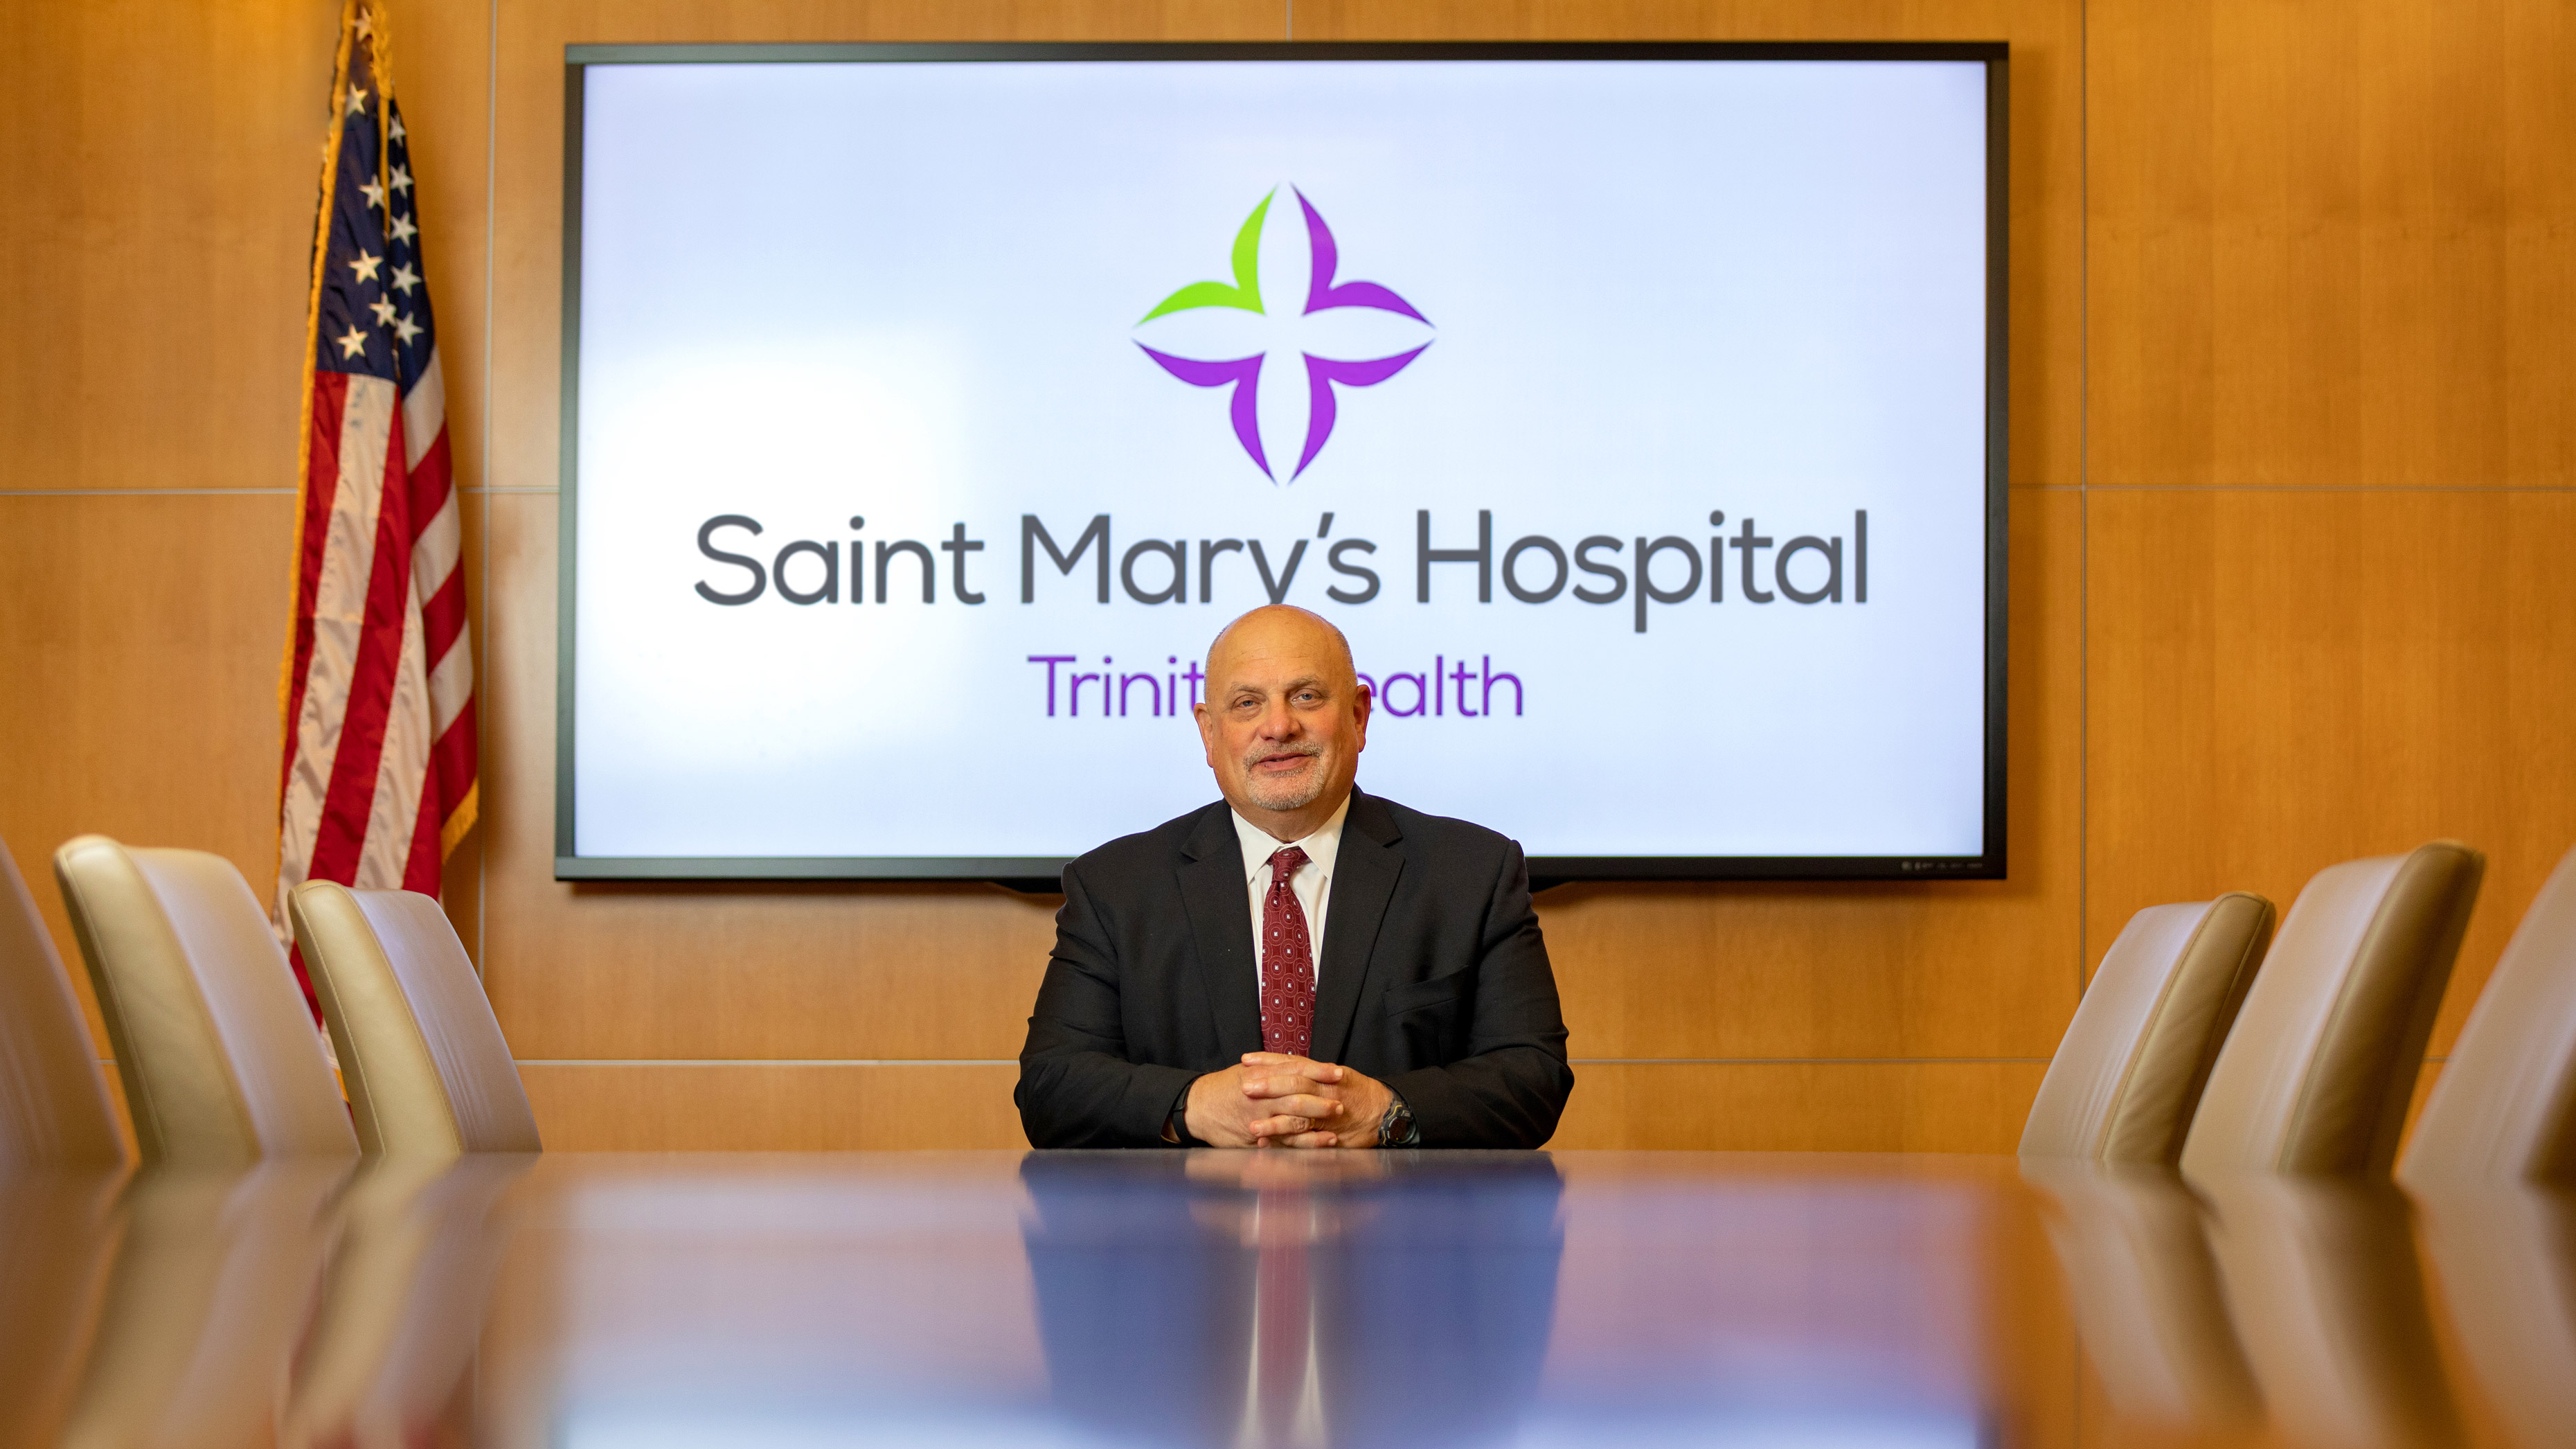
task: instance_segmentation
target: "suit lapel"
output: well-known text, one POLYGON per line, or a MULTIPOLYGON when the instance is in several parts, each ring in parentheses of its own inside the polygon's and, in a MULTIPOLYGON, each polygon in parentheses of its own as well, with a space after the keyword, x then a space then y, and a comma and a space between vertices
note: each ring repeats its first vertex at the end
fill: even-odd
POLYGON ((1232 826, 1230 809, 1221 803, 1205 813, 1185 846, 1176 875, 1189 919, 1204 987, 1211 1002, 1218 1043, 1229 1058, 1262 1049, 1257 965, 1240 843, 1232 826))
POLYGON ((1403 856, 1391 847, 1402 837, 1391 812, 1376 798, 1355 790, 1338 852, 1326 915, 1323 960, 1319 963, 1316 1013, 1313 1025, 1312 1055, 1317 1061, 1343 1062, 1382 919, 1403 866, 1403 856))

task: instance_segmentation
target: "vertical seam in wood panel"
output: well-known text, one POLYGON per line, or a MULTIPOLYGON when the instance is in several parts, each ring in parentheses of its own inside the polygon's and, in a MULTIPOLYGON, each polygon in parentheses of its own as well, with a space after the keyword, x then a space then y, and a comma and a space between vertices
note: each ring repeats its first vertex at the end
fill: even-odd
MULTIPOLYGON (((487 0, 487 91, 486 226, 484 334, 480 405, 481 417, 480 469, 487 490, 492 481, 492 373, 497 209, 497 85, 499 0, 487 0)), ((490 599, 490 544, 493 522, 488 493, 481 501, 480 540, 484 669, 475 700, 478 753, 487 753, 491 736, 487 706, 498 673, 493 666, 493 626, 490 599)), ((474 963, 478 979, 487 977, 486 952, 491 825, 487 821, 483 840, 478 843, 476 935, 474 963)), ((481 776, 482 762, 477 761, 477 777, 481 776)))
POLYGON ((2079 22, 2078 110, 2079 220, 2078 378, 2079 382, 2078 478, 2079 516, 2078 570, 2079 802, 2078 839, 2078 957, 2076 963, 2078 1005, 2088 984, 2089 940, 2090 787, 2089 692, 2089 547, 2090 543, 2089 490, 2090 439, 2089 232, 2089 79, 2090 75, 2089 0, 2078 0, 2079 22))
MULTIPOLYGON (((2085 989, 2089 944, 2090 785, 2089 576, 2090 243, 2090 144, 2090 0, 2078 0, 2078 283, 2078 592, 2078 851, 2077 1010, 2085 989)), ((2079 1335, 2069 1333, 2070 1444, 2083 1444, 2084 1349, 2079 1335)))

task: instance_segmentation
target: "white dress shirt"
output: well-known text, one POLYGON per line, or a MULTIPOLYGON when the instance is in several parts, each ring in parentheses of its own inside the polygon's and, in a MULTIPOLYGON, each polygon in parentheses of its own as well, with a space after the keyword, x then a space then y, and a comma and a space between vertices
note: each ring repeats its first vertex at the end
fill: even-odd
POLYGON ((1319 985, 1330 884, 1349 803, 1348 796, 1323 825, 1301 840, 1283 843, 1236 812, 1230 811, 1243 854, 1253 937, 1256 947, 1256 985, 1259 979, 1264 937, 1264 906, 1272 881, 1271 855, 1291 844, 1304 851, 1310 861, 1292 879, 1291 888, 1306 919, 1311 953, 1319 985))

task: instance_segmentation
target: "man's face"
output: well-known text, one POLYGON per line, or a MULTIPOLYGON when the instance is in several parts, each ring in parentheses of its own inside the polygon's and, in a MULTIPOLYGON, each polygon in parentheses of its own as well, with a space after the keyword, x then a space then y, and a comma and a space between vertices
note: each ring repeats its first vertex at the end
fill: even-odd
POLYGON ((1260 824, 1264 813, 1294 813, 1324 801, 1335 808, 1353 787, 1371 701, 1358 685, 1336 637, 1320 622, 1295 609, 1259 610, 1232 626, 1209 661, 1206 700, 1196 711, 1208 761, 1227 801, 1260 824))

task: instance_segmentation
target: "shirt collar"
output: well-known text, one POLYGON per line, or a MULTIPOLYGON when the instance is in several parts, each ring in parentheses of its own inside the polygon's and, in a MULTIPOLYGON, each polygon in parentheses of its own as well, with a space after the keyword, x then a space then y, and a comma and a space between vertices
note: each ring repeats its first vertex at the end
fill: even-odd
POLYGON ((1302 839, 1292 842, 1282 842, 1247 820, 1237 811, 1229 810, 1243 855, 1246 880, 1250 882, 1280 848, 1292 844, 1301 849, 1322 875, 1329 875, 1333 869, 1351 799, 1347 795, 1342 803, 1323 825, 1302 839))

